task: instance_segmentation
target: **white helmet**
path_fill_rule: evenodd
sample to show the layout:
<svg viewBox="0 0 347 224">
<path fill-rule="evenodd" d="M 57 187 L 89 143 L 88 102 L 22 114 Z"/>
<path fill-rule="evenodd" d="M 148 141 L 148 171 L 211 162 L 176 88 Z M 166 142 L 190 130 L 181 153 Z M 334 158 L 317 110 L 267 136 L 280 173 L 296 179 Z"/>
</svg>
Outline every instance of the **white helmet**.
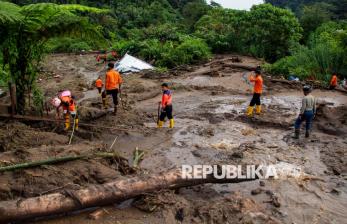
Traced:
<svg viewBox="0 0 347 224">
<path fill-rule="evenodd" d="M 58 108 L 61 104 L 61 100 L 57 97 L 56 97 L 52 99 L 51 103 L 54 107 Z"/>
</svg>

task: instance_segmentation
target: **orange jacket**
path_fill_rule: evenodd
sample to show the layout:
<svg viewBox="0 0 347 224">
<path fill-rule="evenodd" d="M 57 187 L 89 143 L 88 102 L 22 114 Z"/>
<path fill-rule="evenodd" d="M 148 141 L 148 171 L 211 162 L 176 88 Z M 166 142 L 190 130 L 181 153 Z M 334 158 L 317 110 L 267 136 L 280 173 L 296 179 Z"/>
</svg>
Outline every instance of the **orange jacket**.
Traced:
<svg viewBox="0 0 347 224">
<path fill-rule="evenodd" d="M 257 77 L 251 76 L 250 78 L 250 82 L 254 82 L 254 93 L 260 94 L 262 93 L 263 85 L 263 80 L 261 76 L 260 75 Z"/>
<path fill-rule="evenodd" d="M 101 79 L 97 79 L 95 83 L 95 86 L 98 88 L 102 88 L 103 84 L 102 80 Z"/>
<path fill-rule="evenodd" d="M 63 106 L 63 110 L 66 110 L 70 112 L 74 112 L 76 109 L 74 100 L 69 96 L 63 96 L 65 97 L 61 97 L 62 105 Z"/>
<path fill-rule="evenodd" d="M 170 90 L 167 90 L 163 91 L 162 99 L 161 104 L 161 105 L 163 109 L 168 105 L 172 105 L 172 94 Z"/>
<path fill-rule="evenodd" d="M 109 70 L 106 74 L 106 87 L 105 85 L 106 90 L 110 90 L 119 89 L 119 84 L 121 84 L 123 82 L 121 77 L 120 74 L 116 71 L 112 69 L 113 70 Z"/>
<path fill-rule="evenodd" d="M 337 86 L 338 82 L 337 77 L 336 75 L 333 75 L 330 83 L 331 86 Z"/>
</svg>

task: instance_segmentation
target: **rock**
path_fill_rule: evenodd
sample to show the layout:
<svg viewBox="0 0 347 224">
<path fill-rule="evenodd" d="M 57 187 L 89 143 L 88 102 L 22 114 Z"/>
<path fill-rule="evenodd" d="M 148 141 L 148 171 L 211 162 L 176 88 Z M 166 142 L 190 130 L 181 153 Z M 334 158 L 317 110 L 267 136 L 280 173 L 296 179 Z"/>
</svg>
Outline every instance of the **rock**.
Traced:
<svg viewBox="0 0 347 224">
<path fill-rule="evenodd" d="M 263 190 L 260 188 L 258 188 L 251 191 L 252 196 L 253 195 L 257 195 L 261 193 L 262 193 Z"/>
<path fill-rule="evenodd" d="M 78 110 L 79 117 L 81 121 L 87 121 L 97 119 L 101 117 L 106 115 L 106 111 L 105 110 L 101 110 L 97 108 L 87 107 L 80 106 Z"/>
<path fill-rule="evenodd" d="M 265 186 L 265 182 L 264 181 L 260 181 L 259 184 L 262 188 L 263 187 Z"/>
<path fill-rule="evenodd" d="M 244 157 L 243 152 L 235 152 L 230 156 L 233 158 L 242 159 Z"/>
<path fill-rule="evenodd" d="M 337 195 L 340 195 L 341 192 L 338 190 L 334 188 L 335 189 L 332 189 L 330 193 Z"/>
</svg>

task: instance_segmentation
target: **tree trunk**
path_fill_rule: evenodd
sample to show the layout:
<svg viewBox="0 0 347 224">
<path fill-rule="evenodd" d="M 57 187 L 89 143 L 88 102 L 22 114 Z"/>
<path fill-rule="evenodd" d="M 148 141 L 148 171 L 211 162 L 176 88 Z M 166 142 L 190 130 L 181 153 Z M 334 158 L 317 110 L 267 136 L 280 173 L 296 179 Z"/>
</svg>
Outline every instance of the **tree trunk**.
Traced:
<svg viewBox="0 0 347 224">
<path fill-rule="evenodd" d="M 17 113 L 23 115 L 25 114 L 25 85 L 23 85 L 22 81 L 18 81 L 17 79 L 16 84 L 16 93 L 17 109 Z"/>
<path fill-rule="evenodd" d="M 86 208 L 111 204 L 132 198 L 148 192 L 155 192 L 161 189 L 173 189 L 209 183 L 236 183 L 255 180 L 253 179 L 215 179 L 211 174 L 205 179 L 183 179 L 181 170 L 176 170 L 167 173 L 154 175 L 147 177 L 135 177 L 127 179 L 119 180 L 101 185 L 95 185 L 84 189 L 62 193 L 55 193 L 21 200 L 7 201 L 0 202 L 0 223 L 4 223 L 9 222 L 48 216 L 69 212 Z"/>
</svg>

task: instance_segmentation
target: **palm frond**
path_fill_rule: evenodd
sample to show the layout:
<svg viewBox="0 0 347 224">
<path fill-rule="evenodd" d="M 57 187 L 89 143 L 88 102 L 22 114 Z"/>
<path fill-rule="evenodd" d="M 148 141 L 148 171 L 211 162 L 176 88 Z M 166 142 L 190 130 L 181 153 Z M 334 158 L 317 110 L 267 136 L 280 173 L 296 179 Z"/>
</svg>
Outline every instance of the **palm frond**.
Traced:
<svg viewBox="0 0 347 224">
<path fill-rule="evenodd" d="M 67 10 L 74 13 L 83 12 L 93 13 L 98 14 L 105 14 L 110 13 L 110 10 L 108 9 L 101 9 L 93 7 L 91 7 L 75 4 L 66 4 L 62 5 L 59 5 L 60 8 Z"/>
<path fill-rule="evenodd" d="M 0 26 L 2 25 L 11 24 L 15 23 L 23 19 L 23 17 L 20 12 L 20 7 L 12 3 L 0 1 Z"/>
</svg>

